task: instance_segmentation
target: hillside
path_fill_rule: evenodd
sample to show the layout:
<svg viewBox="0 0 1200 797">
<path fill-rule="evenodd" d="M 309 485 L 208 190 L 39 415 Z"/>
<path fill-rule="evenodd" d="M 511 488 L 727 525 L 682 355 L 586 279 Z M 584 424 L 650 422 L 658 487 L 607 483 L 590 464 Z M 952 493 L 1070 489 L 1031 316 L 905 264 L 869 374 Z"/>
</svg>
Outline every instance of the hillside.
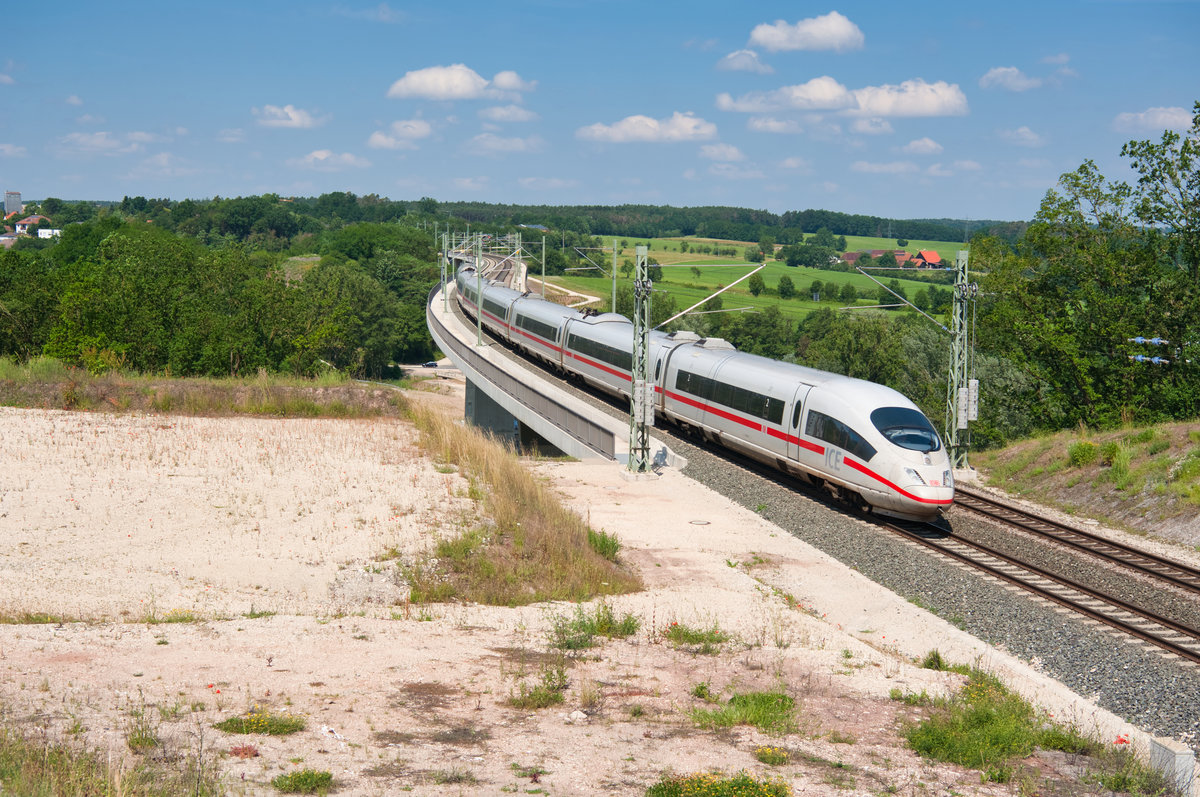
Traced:
<svg viewBox="0 0 1200 797">
<path fill-rule="evenodd" d="M 1200 424 L 1189 422 L 1098 432 L 1070 431 L 1023 440 L 1008 447 L 971 455 L 971 464 L 979 469 L 985 483 L 1075 516 L 1200 550 Z"/>
</svg>

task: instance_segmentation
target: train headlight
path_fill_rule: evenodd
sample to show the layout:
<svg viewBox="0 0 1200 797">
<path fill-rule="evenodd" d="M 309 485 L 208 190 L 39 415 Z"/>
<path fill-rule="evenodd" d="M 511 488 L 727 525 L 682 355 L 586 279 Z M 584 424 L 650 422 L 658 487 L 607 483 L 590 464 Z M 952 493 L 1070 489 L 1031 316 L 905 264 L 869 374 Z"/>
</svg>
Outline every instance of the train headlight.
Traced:
<svg viewBox="0 0 1200 797">
<path fill-rule="evenodd" d="M 953 487 L 953 482 L 952 471 L 946 470 L 943 475 L 943 485 L 947 487 Z"/>
<path fill-rule="evenodd" d="M 922 485 L 926 485 L 925 481 L 918 472 L 910 468 L 904 468 L 906 475 L 913 481 Z"/>
</svg>

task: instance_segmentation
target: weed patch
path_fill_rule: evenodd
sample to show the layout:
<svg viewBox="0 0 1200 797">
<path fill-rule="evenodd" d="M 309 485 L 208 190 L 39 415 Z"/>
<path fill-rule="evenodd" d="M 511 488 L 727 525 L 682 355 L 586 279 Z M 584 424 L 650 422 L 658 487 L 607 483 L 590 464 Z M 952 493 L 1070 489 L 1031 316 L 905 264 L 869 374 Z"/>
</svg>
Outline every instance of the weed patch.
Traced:
<svg viewBox="0 0 1200 797">
<path fill-rule="evenodd" d="M 596 643 L 596 637 L 623 638 L 635 634 L 640 627 L 640 620 L 629 612 L 618 619 L 609 602 L 601 600 L 591 614 L 579 605 L 572 616 L 556 615 L 552 617 L 549 643 L 552 648 L 568 651 L 575 651 L 593 647 Z"/>
<path fill-rule="evenodd" d="M 306 720 L 302 717 L 290 714 L 277 714 L 263 708 L 256 707 L 244 715 L 226 719 L 214 724 L 215 729 L 234 734 L 258 734 L 276 736 L 288 735 L 303 730 L 306 726 Z"/>
<path fill-rule="evenodd" d="M 683 649 L 689 652 L 710 655 L 717 653 L 721 645 L 730 640 L 729 634 L 719 629 L 715 621 L 709 628 L 696 628 L 673 621 L 664 632 L 664 637 L 677 648 Z"/>
<path fill-rule="evenodd" d="M 736 694 L 720 709 L 694 709 L 691 714 L 693 721 L 700 727 L 707 729 L 719 729 L 745 725 L 753 726 L 766 733 L 780 736 L 796 730 L 794 698 L 780 692 L 752 692 L 743 694 Z"/>
<path fill-rule="evenodd" d="M 707 797 L 789 797 L 793 792 L 787 784 L 777 779 L 759 779 L 745 772 L 729 776 L 718 773 L 697 773 L 689 775 L 664 775 L 660 781 L 649 787 L 645 793 L 645 797 L 689 797 L 703 795 Z"/>
<path fill-rule="evenodd" d="M 285 793 L 308 794 L 326 794 L 332 786 L 332 774 L 327 771 L 320 771 L 308 769 L 279 775 L 270 782 L 278 790 Z"/>
</svg>

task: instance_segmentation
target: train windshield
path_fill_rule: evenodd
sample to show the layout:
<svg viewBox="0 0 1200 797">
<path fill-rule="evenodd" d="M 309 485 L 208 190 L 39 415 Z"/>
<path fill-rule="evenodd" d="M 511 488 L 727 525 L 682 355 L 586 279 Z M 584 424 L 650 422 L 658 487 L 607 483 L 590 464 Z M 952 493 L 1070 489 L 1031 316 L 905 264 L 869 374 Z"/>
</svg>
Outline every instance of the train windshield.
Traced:
<svg viewBox="0 0 1200 797">
<path fill-rule="evenodd" d="M 889 442 L 903 448 L 927 453 L 939 450 L 941 445 L 938 435 L 926 417 L 917 410 L 900 407 L 882 407 L 871 412 L 871 421 Z"/>
</svg>

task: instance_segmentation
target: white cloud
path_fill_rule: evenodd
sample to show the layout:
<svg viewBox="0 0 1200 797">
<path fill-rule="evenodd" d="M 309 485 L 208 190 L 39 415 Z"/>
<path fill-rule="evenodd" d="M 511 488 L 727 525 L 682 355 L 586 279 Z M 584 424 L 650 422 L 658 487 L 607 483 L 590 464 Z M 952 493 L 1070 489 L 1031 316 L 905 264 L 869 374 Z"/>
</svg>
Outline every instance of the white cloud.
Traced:
<svg viewBox="0 0 1200 797">
<path fill-rule="evenodd" d="M 223 143 L 238 143 L 245 140 L 245 134 L 243 129 L 239 128 L 227 128 L 222 130 L 218 133 L 217 140 Z"/>
<path fill-rule="evenodd" d="M 399 98 L 418 97 L 439 100 L 475 99 L 483 96 L 488 84 L 487 80 L 462 63 L 449 66 L 436 66 L 407 72 L 405 76 L 394 82 L 387 93 L 388 98 Z"/>
<path fill-rule="evenodd" d="M 692 112 L 685 113 L 675 112 L 669 119 L 658 120 L 642 115 L 630 116 L 611 125 L 599 123 L 580 128 L 576 132 L 576 136 L 581 139 L 615 143 L 640 142 L 668 142 L 712 139 L 717 133 L 716 125 L 696 116 Z"/>
<path fill-rule="evenodd" d="M 861 134 L 874 135 L 891 134 L 895 131 L 891 124 L 887 120 L 877 117 L 865 118 L 855 120 L 851 127 L 852 131 Z"/>
<path fill-rule="evenodd" d="M 367 142 L 369 147 L 379 149 L 417 149 L 415 141 L 427 137 L 432 134 L 432 126 L 426 121 L 422 119 L 412 119 L 393 122 L 388 128 L 389 132 L 377 131 L 371 134 Z"/>
<path fill-rule="evenodd" d="M 538 119 L 539 114 L 517 105 L 509 105 L 505 106 L 496 106 L 483 109 L 479 111 L 479 116 L 494 122 L 526 122 Z"/>
<path fill-rule="evenodd" d="M 940 81 L 930 84 L 921 79 L 903 81 L 900 85 L 885 85 L 854 90 L 853 94 L 858 104 L 857 112 L 861 114 L 890 117 L 899 116 L 938 116 L 965 115 L 968 110 L 966 97 L 957 85 Z"/>
<path fill-rule="evenodd" d="M 898 161 L 886 163 L 873 163 L 865 161 L 855 161 L 850 167 L 852 171 L 861 173 L 874 174 L 900 174 L 909 173 L 917 171 L 916 165 L 907 161 Z"/>
<path fill-rule="evenodd" d="M 736 146 L 724 143 L 716 143 L 702 146 L 700 150 L 700 156 L 710 160 L 728 162 L 737 162 L 745 160 L 746 157 Z"/>
<path fill-rule="evenodd" d="M 294 168 L 298 168 L 329 172 L 339 171 L 349 168 L 364 168 L 370 166 L 370 162 L 358 156 L 348 153 L 335 153 L 328 149 L 316 150 L 301 158 L 290 159 L 285 163 Z"/>
<path fill-rule="evenodd" d="M 833 10 L 827 15 L 803 20 L 791 25 L 781 19 L 772 24 L 760 24 L 751 31 L 750 44 L 761 46 L 771 52 L 797 50 L 833 50 L 839 52 L 863 48 L 864 37 L 860 29 L 846 17 Z"/>
<path fill-rule="evenodd" d="M 455 178 L 452 183 L 458 188 L 469 191 L 479 191 L 487 189 L 489 178 L 485 176 L 478 177 L 471 177 Z"/>
<path fill-rule="evenodd" d="M 26 147 L 0 143 L 0 156 L 9 157 L 25 157 L 27 153 Z"/>
<path fill-rule="evenodd" d="M 804 158 L 797 156 L 793 156 L 785 159 L 780 163 L 780 167 L 786 169 L 792 169 L 799 170 L 806 173 L 811 170 L 811 164 Z"/>
<path fill-rule="evenodd" d="M 462 63 L 447 66 L 436 66 L 407 72 L 403 77 L 393 83 L 386 95 L 390 98 L 421 98 L 445 101 L 511 97 L 517 96 L 519 92 L 533 91 L 537 83 L 524 81 L 516 72 L 509 70 L 498 72 L 490 82 Z"/>
<path fill-rule="evenodd" d="M 764 179 L 765 175 L 762 171 L 756 168 L 739 166 L 731 163 L 714 163 L 709 167 L 708 172 L 715 176 L 731 180 Z"/>
<path fill-rule="evenodd" d="M 769 117 L 751 117 L 747 123 L 747 128 L 753 131 L 758 132 L 781 134 L 798 134 L 803 132 L 803 128 L 794 120 L 782 120 Z"/>
<path fill-rule="evenodd" d="M 726 92 L 717 96 L 716 103 L 719 110 L 758 113 L 789 109 L 812 111 L 838 111 L 868 117 L 928 116 L 962 115 L 967 113 L 967 99 L 958 86 L 940 81 L 932 84 L 919 79 L 905 81 L 898 85 L 873 86 L 850 90 L 829 76 L 822 76 L 794 86 L 787 86 L 768 92 L 752 92 L 735 99 Z"/>
<path fill-rule="evenodd" d="M 1042 83 L 1042 79 L 1029 77 L 1016 67 L 994 67 L 978 80 L 981 88 L 991 88 L 995 87 L 1016 92 L 1021 92 L 1040 87 Z"/>
<path fill-rule="evenodd" d="M 91 114 L 84 114 L 76 118 L 75 122 L 81 125 L 98 124 L 102 124 L 105 122 L 105 118 L 100 116 L 95 116 Z"/>
<path fill-rule="evenodd" d="M 717 69 L 724 71 L 743 71 L 761 74 L 772 74 L 774 69 L 760 60 L 758 54 L 751 50 L 743 49 L 730 53 L 717 62 Z"/>
<path fill-rule="evenodd" d="M 375 7 L 361 10 L 351 9 L 340 6 L 335 7 L 334 13 L 348 18 L 390 24 L 396 24 L 402 22 L 405 18 L 404 13 L 394 10 L 386 3 L 381 3 Z"/>
<path fill-rule="evenodd" d="M 954 172 L 946 168 L 940 163 L 935 163 L 926 168 L 926 174 L 935 177 L 949 177 L 953 176 Z"/>
<path fill-rule="evenodd" d="M 766 112 L 784 109 L 815 110 L 833 110 L 851 107 L 856 103 L 853 94 L 830 76 L 814 78 L 803 84 L 782 87 L 771 92 L 751 92 L 735 100 L 729 94 L 723 93 L 717 97 L 717 106 L 720 110 L 746 112 Z"/>
<path fill-rule="evenodd" d="M 924 137 L 910 142 L 902 148 L 902 151 L 911 154 L 937 154 L 943 152 L 943 146 L 935 141 L 927 137 Z"/>
<path fill-rule="evenodd" d="M 68 154 L 87 155 L 116 155 L 138 151 L 143 147 L 139 141 L 127 141 L 106 131 L 100 131 L 93 133 L 71 133 L 59 139 L 63 151 Z"/>
<path fill-rule="evenodd" d="M 83 103 L 82 99 L 76 95 L 69 95 L 65 100 L 66 103 L 73 106 L 81 106 Z"/>
<path fill-rule="evenodd" d="M 256 108 L 252 109 L 254 115 L 259 117 L 258 124 L 262 126 L 307 129 L 313 128 L 324 122 L 324 119 L 317 119 L 309 112 L 289 104 L 281 107 L 267 104 L 262 109 Z"/>
<path fill-rule="evenodd" d="M 1186 130 L 1192 124 L 1192 114 L 1181 107 L 1154 107 L 1138 113 L 1120 113 L 1113 119 L 1113 129 L 1120 132 L 1132 133 L 1147 132 L 1153 132 L 1165 130 Z"/>
<path fill-rule="evenodd" d="M 1061 53 L 1055 55 L 1047 56 L 1040 60 L 1042 63 L 1054 65 L 1064 65 L 1068 63 L 1070 59 L 1069 55 L 1065 53 Z"/>
<path fill-rule="evenodd" d="M 536 136 L 525 138 L 516 137 L 508 138 L 501 137 L 491 133 L 481 133 L 470 140 L 467 145 L 468 150 L 480 154 L 492 155 L 504 153 L 537 152 L 543 146 L 543 140 Z"/>
<path fill-rule="evenodd" d="M 537 81 L 528 82 L 524 81 L 515 71 L 509 70 L 498 72 L 493 78 L 492 83 L 493 87 L 499 90 L 507 92 L 530 92 L 536 89 Z"/>
<path fill-rule="evenodd" d="M 9 74 L 0 73 L 0 85 L 12 85 L 16 82 Z"/>
<path fill-rule="evenodd" d="M 978 171 L 982 170 L 982 166 L 978 162 L 971 160 L 960 160 L 954 162 L 953 165 L 954 169 L 961 171 Z"/>
<path fill-rule="evenodd" d="M 1003 130 L 999 131 L 1000 138 L 1012 144 L 1018 146 L 1034 148 L 1042 146 L 1046 143 L 1042 137 L 1033 131 L 1027 126 L 1022 126 L 1013 130 Z"/>
<path fill-rule="evenodd" d="M 556 178 L 528 177 L 518 178 L 518 184 L 525 188 L 535 190 L 557 190 L 576 187 L 579 185 L 578 181 L 569 179 Z"/>
</svg>

